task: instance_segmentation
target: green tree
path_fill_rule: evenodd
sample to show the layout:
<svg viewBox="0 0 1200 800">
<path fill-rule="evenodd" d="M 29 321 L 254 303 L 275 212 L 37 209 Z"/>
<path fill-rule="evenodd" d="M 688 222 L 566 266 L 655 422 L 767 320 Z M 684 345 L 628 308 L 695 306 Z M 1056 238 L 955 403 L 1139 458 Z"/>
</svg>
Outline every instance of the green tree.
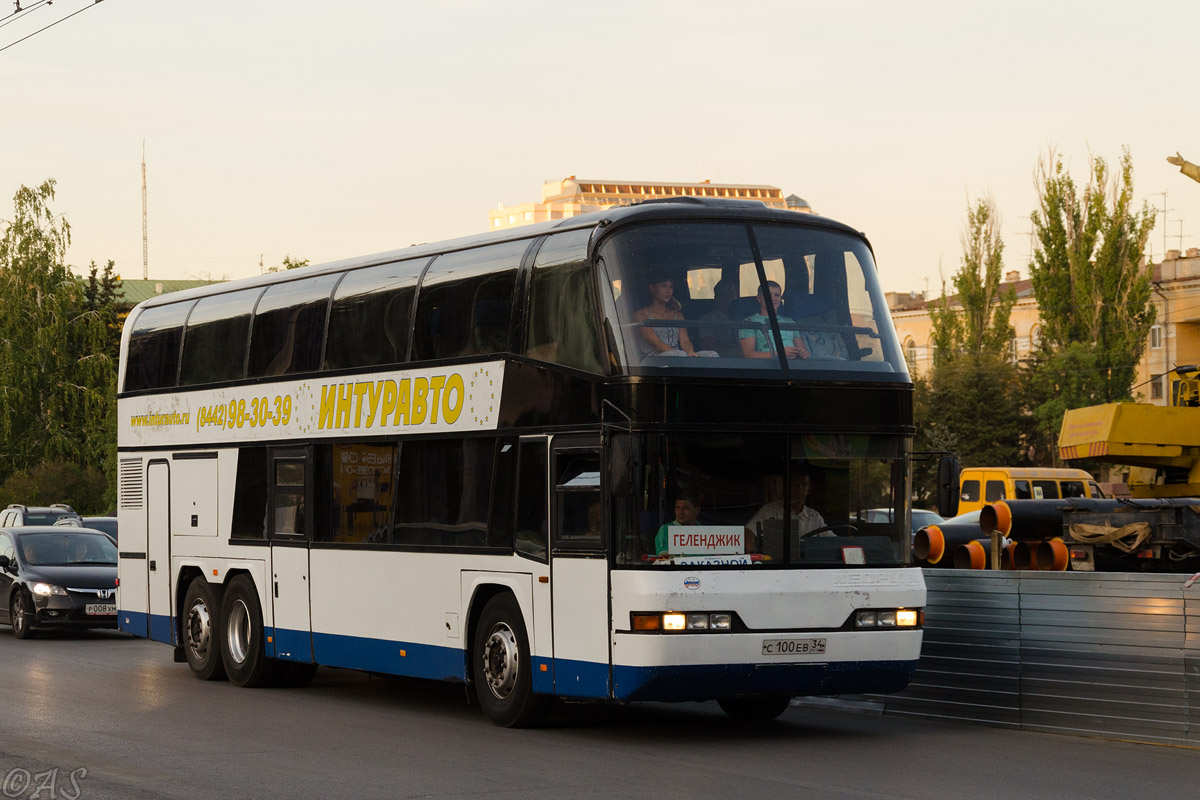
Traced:
<svg viewBox="0 0 1200 800">
<path fill-rule="evenodd" d="M 118 304 L 118 293 L 121 287 L 121 278 L 115 271 L 115 262 L 109 259 L 103 268 L 99 268 L 94 260 L 89 264 L 89 272 L 84 289 L 85 308 L 88 312 L 96 314 L 104 324 L 107 331 L 105 351 L 115 365 L 119 357 L 119 351 L 124 315 Z"/>
<path fill-rule="evenodd" d="M 963 254 L 960 268 L 952 280 L 956 293 L 956 305 L 952 307 L 944 292 L 941 306 L 931 308 L 932 336 L 938 358 L 947 363 L 963 356 L 977 356 L 987 353 L 1002 354 L 1008 350 L 1014 334 L 1009 320 L 1016 297 L 1013 291 L 1001 292 L 1004 246 L 1000 230 L 1000 220 L 993 197 L 985 196 L 967 211 L 967 220 L 960 238 Z"/>
<path fill-rule="evenodd" d="M 21 186 L 14 196 L 14 218 L 4 222 L 0 243 L 0 364 L 0 474 L 29 469 L 44 461 L 59 461 L 83 466 L 101 466 L 113 448 L 108 433 L 115 404 L 115 363 L 106 350 L 108 331 L 102 313 L 89 307 L 85 285 L 71 273 L 64 260 L 70 241 L 70 223 L 52 212 L 49 204 L 55 197 L 55 181 L 48 180 L 36 188 Z"/>
<path fill-rule="evenodd" d="M 961 240 L 963 250 L 960 268 L 952 279 L 957 294 L 931 309 L 932 337 L 936 352 L 931 373 L 915 381 L 915 413 L 918 432 L 916 447 L 920 450 L 945 450 L 956 453 L 964 463 L 975 465 L 1004 465 L 1017 463 L 1020 451 L 1021 426 L 1019 398 L 1016 388 L 1016 370 L 1011 351 L 1013 330 L 1009 320 L 1016 293 L 1002 290 L 1003 244 L 995 202 L 989 195 L 968 208 Z M 933 484 L 932 464 L 918 466 L 916 473 L 919 490 L 928 498 Z"/>
<path fill-rule="evenodd" d="M 1102 157 L 1089 158 L 1088 183 L 1081 192 L 1059 156 L 1052 154 L 1040 163 L 1037 179 L 1038 208 L 1031 214 L 1036 240 L 1030 272 L 1040 312 L 1041 340 L 1027 376 L 1028 403 L 1037 422 L 1035 447 L 1043 457 L 1052 458 L 1063 413 L 1070 408 L 1128 399 L 1155 315 L 1152 299 L 1152 265 L 1142 263 L 1142 254 L 1153 223 L 1153 213 L 1144 202 L 1140 210 L 1134 208 L 1132 160 L 1127 148 L 1114 172 Z"/>
</svg>

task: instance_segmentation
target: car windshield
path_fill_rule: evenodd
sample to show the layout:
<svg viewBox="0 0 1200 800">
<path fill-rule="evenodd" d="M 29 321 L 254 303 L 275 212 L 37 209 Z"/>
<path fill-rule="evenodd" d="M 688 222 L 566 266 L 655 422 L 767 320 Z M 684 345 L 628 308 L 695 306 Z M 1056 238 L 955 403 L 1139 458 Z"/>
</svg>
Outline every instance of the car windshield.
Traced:
<svg viewBox="0 0 1200 800">
<path fill-rule="evenodd" d="M 778 435 L 709 432 L 704 434 L 628 435 L 616 437 L 608 468 L 618 566 L 655 569 L 694 565 L 742 567 L 752 564 L 769 568 L 901 564 L 907 559 L 908 531 L 902 530 L 906 471 L 901 437 L 838 434 Z M 873 508 L 891 509 L 893 513 L 876 518 L 866 512 Z"/>
<path fill-rule="evenodd" d="M 728 375 L 732 369 L 814 376 L 819 372 L 836 372 L 844 379 L 863 372 L 872 380 L 908 380 L 908 375 L 879 287 L 871 252 L 863 240 L 845 233 L 799 225 L 757 223 L 749 225 L 726 222 L 652 223 L 617 231 L 599 244 L 597 262 L 607 326 L 615 335 L 610 342 L 622 369 L 635 373 L 687 370 Z"/>
<path fill-rule="evenodd" d="M 117 548 L 108 537 L 101 533 L 72 532 L 24 534 L 19 537 L 18 545 L 25 562 L 30 566 L 108 565 L 117 566 Z"/>
<path fill-rule="evenodd" d="M 116 518 L 107 517 L 109 518 L 83 518 L 83 526 L 106 533 L 113 538 L 117 538 L 118 522 Z"/>
<path fill-rule="evenodd" d="M 71 515 L 69 512 L 56 511 L 27 511 L 24 515 L 23 524 L 27 526 L 52 525 L 61 518 Z"/>
<path fill-rule="evenodd" d="M 912 527 L 914 531 L 926 526 L 939 524 L 945 520 L 939 515 L 931 511 L 912 509 Z"/>
</svg>

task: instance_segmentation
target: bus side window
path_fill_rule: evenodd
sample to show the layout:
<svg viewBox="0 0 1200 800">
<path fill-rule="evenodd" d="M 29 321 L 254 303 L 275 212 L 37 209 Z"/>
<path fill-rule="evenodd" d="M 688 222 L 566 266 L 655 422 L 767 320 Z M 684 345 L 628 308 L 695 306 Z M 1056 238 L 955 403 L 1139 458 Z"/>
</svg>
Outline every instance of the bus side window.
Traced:
<svg viewBox="0 0 1200 800">
<path fill-rule="evenodd" d="M 509 325 L 517 269 L 530 242 L 523 240 L 442 255 L 427 267 L 418 292 L 413 335 L 413 361 L 488 354 L 507 350 Z"/>
<path fill-rule="evenodd" d="M 248 368 L 248 377 L 278 376 L 313 371 L 320 367 L 322 346 L 330 295 L 339 276 L 335 274 L 273 285 L 266 290 L 257 304 L 251 334 Z"/>
<path fill-rule="evenodd" d="M 1015 480 L 1014 483 L 1015 499 L 1032 499 L 1032 494 L 1028 480 Z"/>
<path fill-rule="evenodd" d="M 325 353 L 325 369 L 397 364 L 406 361 L 410 336 L 410 315 L 418 277 L 430 259 L 416 259 L 350 271 L 336 288 L 332 302 Z"/>
<path fill-rule="evenodd" d="M 544 242 L 537 255 L 531 279 L 529 320 L 524 351 L 529 357 L 597 373 L 604 373 L 598 322 L 595 317 L 594 282 L 586 260 L 587 246 L 592 228 L 554 235 Z"/>
<path fill-rule="evenodd" d="M 316 447 L 317 476 L 313 540 L 360 544 L 387 543 L 390 537 L 389 523 L 393 494 L 393 480 L 396 444 L 341 443 Z"/>
<path fill-rule="evenodd" d="M 558 524 L 556 538 L 556 547 L 565 547 L 589 550 L 602 548 L 603 538 L 601 529 L 600 478 L 599 454 L 592 452 L 563 454 L 555 459 L 559 473 L 557 485 Z"/>
<path fill-rule="evenodd" d="M 266 538 L 267 509 L 270 471 L 268 465 L 267 447 L 241 447 L 238 454 L 231 532 L 231 539 L 256 539 L 261 540 Z"/>
<path fill-rule="evenodd" d="M 545 440 L 532 440 L 521 443 L 519 452 L 516 503 L 515 549 L 519 553 L 544 561 L 547 555 L 548 535 L 547 512 L 548 499 L 547 492 L 547 453 Z"/>
<path fill-rule="evenodd" d="M 967 480 L 962 482 L 960 497 L 962 501 L 973 502 L 979 498 L 980 486 L 980 481 L 974 480 Z"/>
<path fill-rule="evenodd" d="M 985 502 L 990 503 L 1005 499 L 1006 494 L 1003 481 L 987 480 L 985 487 Z"/>
<path fill-rule="evenodd" d="M 205 297 L 197 302 L 190 314 L 184 336 L 180 377 L 180 385 L 192 385 L 243 379 L 250 329 L 251 315 L 262 290 L 256 288 Z"/>
<path fill-rule="evenodd" d="M 495 439 L 484 438 L 406 442 L 401 448 L 396 510 L 392 543 L 440 547 L 485 547 L 495 448 Z"/>
<path fill-rule="evenodd" d="M 177 383 L 179 359 L 184 323 L 193 303 L 176 303 L 170 305 L 144 309 L 136 319 L 129 341 L 124 382 L 124 391 L 170 387 Z"/>
</svg>

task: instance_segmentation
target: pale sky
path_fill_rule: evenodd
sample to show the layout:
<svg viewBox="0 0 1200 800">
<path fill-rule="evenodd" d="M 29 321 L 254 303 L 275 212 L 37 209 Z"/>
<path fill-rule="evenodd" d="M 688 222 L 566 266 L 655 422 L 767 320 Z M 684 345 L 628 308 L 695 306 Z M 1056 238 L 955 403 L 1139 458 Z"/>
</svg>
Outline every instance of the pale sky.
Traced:
<svg viewBox="0 0 1200 800">
<path fill-rule="evenodd" d="M 1167 248 L 1184 248 L 1200 246 L 1200 187 L 1164 160 L 1177 151 L 1200 164 L 1200 70 L 1195 56 L 1200 4 L 1193 2 L 738 2 L 385 2 L 106 0 L 0 54 L 0 218 L 10 218 L 15 189 L 54 177 L 59 184 L 55 208 L 73 225 L 72 265 L 114 259 L 124 277 L 142 277 L 141 178 L 143 140 L 148 165 L 150 278 L 250 276 L 290 255 L 317 263 L 484 231 L 490 208 L 540 200 L 541 183 L 573 175 L 594 179 L 772 184 L 806 199 L 818 212 L 861 229 L 872 239 L 885 290 L 936 290 L 959 268 L 961 231 L 968 202 L 991 191 L 1003 216 L 1006 267 L 1027 274 L 1035 168 L 1050 147 L 1065 156 L 1078 181 L 1085 181 L 1089 152 L 1116 162 L 1124 145 L 1133 151 L 1136 197 L 1160 209 L 1167 191 Z M 92 2 L 57 0 L 14 17 L 12 0 L 0 4 L 0 48 Z M 1164 253 L 1162 214 L 1148 244 L 1155 261 Z"/>
</svg>

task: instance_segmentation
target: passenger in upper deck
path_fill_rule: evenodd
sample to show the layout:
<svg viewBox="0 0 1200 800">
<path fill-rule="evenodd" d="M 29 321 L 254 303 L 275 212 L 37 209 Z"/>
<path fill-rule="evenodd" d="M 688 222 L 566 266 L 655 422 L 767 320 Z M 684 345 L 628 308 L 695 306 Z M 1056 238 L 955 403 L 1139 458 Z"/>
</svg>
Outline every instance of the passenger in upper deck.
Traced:
<svg viewBox="0 0 1200 800">
<path fill-rule="evenodd" d="M 649 326 L 639 327 L 638 348 L 643 358 L 654 356 L 718 357 L 718 353 L 710 350 L 695 351 L 685 325 Z M 679 302 L 674 299 L 674 281 L 668 277 L 655 274 L 649 282 L 650 303 L 633 314 L 634 322 L 641 323 L 649 319 L 660 320 L 685 320 Z"/>
<path fill-rule="evenodd" d="M 775 358 L 775 349 L 773 339 L 770 333 L 768 311 L 761 286 L 757 296 L 759 307 L 759 313 L 746 317 L 745 322 L 753 323 L 758 327 L 742 329 L 739 333 L 742 356 L 748 358 Z M 808 358 L 810 354 L 798 332 L 783 328 L 781 334 L 786 355 L 789 359 L 798 358 Z M 782 296 L 782 288 L 776 281 L 768 281 L 767 286 L 770 292 L 773 308 L 777 310 L 781 306 Z M 780 324 L 795 322 L 790 318 L 777 313 L 776 318 Z"/>
<path fill-rule="evenodd" d="M 701 321 L 709 321 L 730 323 L 730 327 L 701 327 L 699 331 L 700 347 L 718 352 L 722 357 L 740 357 L 741 353 L 738 330 L 733 327 L 734 320 L 730 313 L 730 309 L 734 301 L 738 299 L 738 289 L 732 279 L 721 279 L 714 287 L 715 308 L 701 317 Z"/>
</svg>

